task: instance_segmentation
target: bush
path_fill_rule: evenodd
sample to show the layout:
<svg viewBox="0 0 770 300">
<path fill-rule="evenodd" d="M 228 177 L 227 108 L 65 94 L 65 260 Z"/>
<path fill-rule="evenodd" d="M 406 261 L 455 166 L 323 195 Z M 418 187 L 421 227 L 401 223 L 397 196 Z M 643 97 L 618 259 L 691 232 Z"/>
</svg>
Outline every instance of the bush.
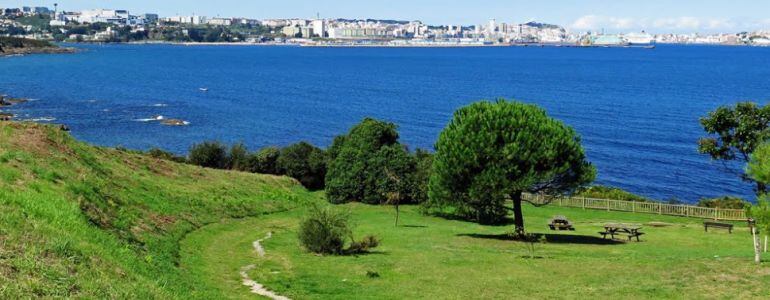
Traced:
<svg viewBox="0 0 770 300">
<path fill-rule="evenodd" d="M 184 163 L 186 162 L 186 158 L 181 156 L 178 156 L 170 152 L 157 148 L 153 148 L 148 151 L 148 155 L 154 158 L 172 161 L 180 163 Z"/>
<path fill-rule="evenodd" d="M 593 186 L 580 190 L 576 195 L 577 196 L 590 198 L 603 199 L 620 200 L 640 202 L 648 202 L 652 200 L 629 192 L 618 188 L 609 187 L 605 186 Z"/>
<path fill-rule="evenodd" d="M 228 164 L 227 168 L 230 169 L 240 171 L 248 171 L 248 151 L 246 147 L 243 143 L 238 143 L 233 145 L 230 149 L 228 157 Z"/>
<path fill-rule="evenodd" d="M 326 170 L 326 160 L 324 151 L 306 142 L 300 142 L 300 143 L 289 146 L 281 150 L 276 162 L 277 168 L 280 174 L 289 176 L 295 178 L 307 188 L 311 190 L 316 190 L 323 189 L 325 180 Z"/>
<path fill-rule="evenodd" d="M 700 207 L 716 208 L 725 209 L 745 209 L 751 205 L 750 203 L 740 198 L 736 197 L 725 196 L 725 197 L 709 199 L 703 199 L 699 200 L 698 205 Z"/>
<path fill-rule="evenodd" d="M 357 242 L 352 239 L 352 229 L 350 225 L 350 214 L 346 212 L 338 211 L 331 207 L 312 206 L 306 217 L 301 222 L 298 236 L 301 244 L 304 248 L 311 252 L 321 254 L 341 255 L 350 254 L 360 254 L 365 253 L 379 246 L 380 240 L 376 237 L 372 235 L 365 236 L 361 241 Z M 345 242 L 349 237 L 351 241 L 349 248 L 345 249 Z"/>
<path fill-rule="evenodd" d="M 363 238 L 360 242 L 352 242 L 347 252 L 351 254 L 359 254 L 368 252 L 373 249 L 379 246 L 380 242 L 378 238 L 372 235 L 368 235 Z"/>
<path fill-rule="evenodd" d="M 226 146 L 218 142 L 205 142 L 200 144 L 196 144 L 191 147 L 188 159 L 189 163 L 208 168 L 225 169 L 228 165 L 228 155 Z"/>
<path fill-rule="evenodd" d="M 264 174 L 269 174 L 278 175 L 279 171 L 277 165 L 277 161 L 280 155 L 280 149 L 276 147 L 268 147 L 261 149 L 258 153 L 252 154 L 248 157 L 248 168 L 250 172 Z"/>
<path fill-rule="evenodd" d="M 299 230 L 299 239 L 301 244 L 309 251 L 320 254 L 343 254 L 344 247 L 346 238 L 352 233 L 349 224 L 349 214 L 345 212 L 340 212 L 328 207 L 312 206 L 306 217 L 301 222 Z"/>
</svg>

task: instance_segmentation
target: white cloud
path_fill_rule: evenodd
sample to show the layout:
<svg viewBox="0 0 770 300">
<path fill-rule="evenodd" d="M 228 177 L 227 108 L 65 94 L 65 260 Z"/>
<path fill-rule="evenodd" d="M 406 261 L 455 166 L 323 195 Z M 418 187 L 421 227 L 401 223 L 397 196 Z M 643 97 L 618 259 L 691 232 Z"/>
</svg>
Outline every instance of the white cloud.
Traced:
<svg viewBox="0 0 770 300">
<path fill-rule="evenodd" d="M 651 27 L 658 29 L 663 29 L 686 30 L 696 30 L 701 28 L 702 22 L 700 19 L 692 17 L 680 17 L 676 18 L 663 18 L 654 20 Z"/>
<path fill-rule="evenodd" d="M 588 15 L 580 18 L 574 22 L 571 26 L 571 28 L 582 30 L 592 30 L 604 28 L 617 29 L 629 29 L 637 27 L 636 21 L 632 18 L 610 17 L 593 15 Z"/>
<path fill-rule="evenodd" d="M 742 23 L 736 22 L 732 20 L 723 18 L 700 18 L 685 16 L 681 17 L 661 18 L 649 19 L 651 18 L 641 18 L 619 17 L 595 15 L 587 15 L 579 18 L 569 26 L 572 30 L 591 31 L 604 29 L 612 31 L 644 30 L 662 32 L 692 32 L 704 30 L 707 31 L 727 31 L 735 29 L 739 27 L 747 27 Z M 761 21 L 770 24 L 770 19 Z"/>
</svg>

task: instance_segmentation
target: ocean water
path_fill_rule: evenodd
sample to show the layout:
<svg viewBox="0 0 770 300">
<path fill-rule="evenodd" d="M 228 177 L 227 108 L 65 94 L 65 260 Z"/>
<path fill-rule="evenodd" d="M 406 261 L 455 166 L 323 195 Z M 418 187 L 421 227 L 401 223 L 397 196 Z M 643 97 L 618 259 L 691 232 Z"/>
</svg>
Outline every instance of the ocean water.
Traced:
<svg viewBox="0 0 770 300">
<path fill-rule="evenodd" d="M 506 47 L 445 49 L 323 48 L 239 46 L 94 45 L 77 54 L 0 58 L 0 94 L 31 98 L 31 102 L 9 109 L 24 119 L 51 120 L 68 125 L 76 137 L 99 145 L 146 149 L 156 146 L 182 154 L 195 142 L 218 140 L 228 143 L 243 141 L 251 150 L 270 145 L 280 146 L 303 140 L 327 147 L 335 135 L 343 133 L 367 115 L 399 124 L 402 141 L 412 148 L 431 148 L 455 109 L 481 99 L 509 98 L 537 104 L 581 133 L 588 157 L 599 169 L 598 183 L 615 186 L 658 199 L 675 198 L 693 203 L 702 197 L 729 195 L 752 197 L 751 185 L 741 182 L 731 168 L 697 153 L 697 141 L 703 134 L 698 119 L 717 107 L 750 99 L 765 104 L 770 98 L 770 48 L 678 46 L 661 46 L 656 49 Z M 190 121 L 187 127 L 167 127 L 149 119 L 157 115 Z"/>
</svg>

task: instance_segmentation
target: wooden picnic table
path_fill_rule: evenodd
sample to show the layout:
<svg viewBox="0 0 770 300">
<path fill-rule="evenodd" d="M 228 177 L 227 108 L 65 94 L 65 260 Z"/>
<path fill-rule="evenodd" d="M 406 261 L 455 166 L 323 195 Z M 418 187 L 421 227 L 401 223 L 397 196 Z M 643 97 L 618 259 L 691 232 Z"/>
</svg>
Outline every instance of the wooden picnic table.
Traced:
<svg viewBox="0 0 770 300">
<path fill-rule="evenodd" d="M 629 242 L 635 237 L 639 243 L 640 239 L 640 236 L 645 234 L 639 231 L 643 228 L 639 225 L 624 224 L 614 223 L 604 224 L 605 231 L 599 233 L 606 239 L 608 235 L 613 239 L 615 239 L 615 235 L 623 235 L 628 236 Z"/>
<path fill-rule="evenodd" d="M 554 216 L 548 225 L 551 230 L 569 230 L 574 231 L 575 229 L 569 220 L 564 216 Z"/>
</svg>

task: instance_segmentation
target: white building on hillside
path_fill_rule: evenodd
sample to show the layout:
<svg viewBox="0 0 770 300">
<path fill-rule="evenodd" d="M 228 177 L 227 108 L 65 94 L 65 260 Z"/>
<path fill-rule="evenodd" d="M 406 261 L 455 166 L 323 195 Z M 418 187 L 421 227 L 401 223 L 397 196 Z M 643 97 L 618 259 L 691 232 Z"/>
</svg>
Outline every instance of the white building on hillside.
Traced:
<svg viewBox="0 0 770 300">
<path fill-rule="evenodd" d="M 83 24 L 104 23 L 109 23 L 119 25 L 128 25 L 130 17 L 128 10 L 119 10 L 97 9 L 93 10 L 89 10 L 81 11 L 80 14 L 75 21 Z"/>
<path fill-rule="evenodd" d="M 326 35 L 326 29 L 325 20 L 320 19 L 316 19 L 311 22 L 312 23 L 312 27 L 314 34 L 319 36 L 320 37 L 325 37 Z"/>
<path fill-rule="evenodd" d="M 220 26 L 231 26 L 233 22 L 232 23 L 232 19 L 222 18 L 213 18 L 209 20 L 208 20 L 207 24 L 211 25 Z"/>
</svg>

